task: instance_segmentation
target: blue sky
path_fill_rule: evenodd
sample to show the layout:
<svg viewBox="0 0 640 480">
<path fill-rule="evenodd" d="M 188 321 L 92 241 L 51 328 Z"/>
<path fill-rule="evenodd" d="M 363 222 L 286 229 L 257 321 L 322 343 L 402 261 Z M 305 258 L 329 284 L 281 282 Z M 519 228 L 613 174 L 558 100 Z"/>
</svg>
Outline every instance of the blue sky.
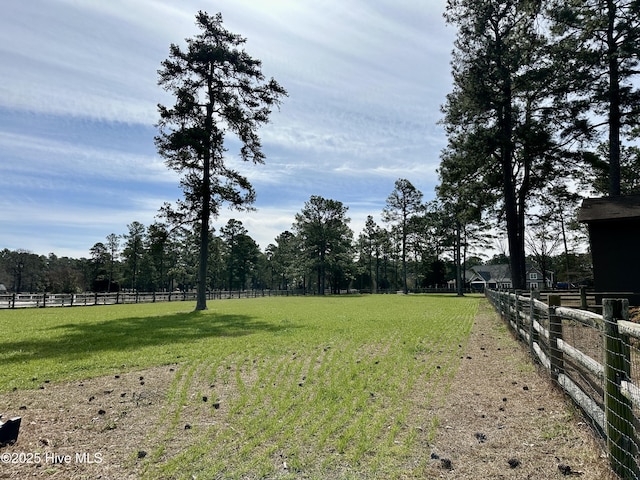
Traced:
<svg viewBox="0 0 640 480">
<path fill-rule="evenodd" d="M 0 248 L 25 249 L 40 254 L 54 253 L 59 256 L 88 257 L 90 248 L 111 233 L 123 234 L 134 220 L 150 226 L 162 203 L 180 198 L 177 175 L 166 168 L 154 148 L 158 103 L 170 105 L 172 100 L 157 84 L 157 71 L 172 42 L 184 46 L 184 39 L 198 33 L 194 23 L 196 11 L 221 12 L 226 28 L 247 38 L 246 52 L 262 61 L 265 77 L 274 77 L 290 94 L 261 131 L 266 165 L 240 165 L 257 190 L 256 212 L 244 213 L 224 209 L 214 225 L 217 229 L 231 218 L 240 219 L 263 249 L 281 232 L 290 228 L 295 216 L 312 194 L 339 200 L 349 207 L 350 224 L 357 237 L 369 213 L 380 223 L 380 213 L 396 179 L 407 178 L 431 200 L 434 196 L 440 152 L 447 142 L 439 122 L 440 108 L 451 88 L 449 59 L 455 33 L 441 18 L 446 0 L 220 0 L 216 1 L 124 0 L 4 0 L 0 31 Z M 227 161 L 237 163 L 238 153 L 230 145 Z"/>
</svg>

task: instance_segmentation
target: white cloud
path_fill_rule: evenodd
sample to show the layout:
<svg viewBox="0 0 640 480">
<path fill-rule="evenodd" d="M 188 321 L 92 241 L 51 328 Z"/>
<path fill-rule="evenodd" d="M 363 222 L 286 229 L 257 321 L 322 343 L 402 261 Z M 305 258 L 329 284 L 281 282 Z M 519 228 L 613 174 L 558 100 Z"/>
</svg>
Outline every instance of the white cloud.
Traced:
<svg viewBox="0 0 640 480">
<path fill-rule="evenodd" d="M 322 0 L 315 2 L 296 0 L 221 0 L 214 2 L 159 0 L 5 0 L 0 21 L 0 60 L 3 66 L 3 80 L 0 86 L 0 185 L 2 189 L 0 247 L 36 241 L 29 231 L 54 232 L 56 249 L 67 249 L 60 226 L 68 229 L 67 245 L 85 244 L 87 249 L 112 231 L 123 232 L 134 219 L 149 225 L 161 203 L 178 198 L 178 175 L 166 169 L 154 151 L 152 126 L 157 120 L 156 103 L 168 104 L 173 100 L 157 86 L 157 71 L 173 43 L 184 45 L 184 38 L 198 33 L 193 20 L 197 9 L 222 12 L 226 28 L 247 38 L 246 52 L 262 60 L 265 76 L 276 78 L 290 93 L 261 132 L 267 160 L 265 165 L 244 165 L 231 144 L 227 157 L 254 183 L 258 194 L 258 212 L 245 214 L 246 226 L 264 248 L 280 232 L 290 228 L 294 216 L 313 193 L 338 200 L 349 206 L 356 235 L 367 214 L 377 215 L 396 178 L 408 178 L 427 195 L 437 180 L 435 169 L 445 137 L 435 124 L 450 83 L 448 58 L 454 33 L 445 29 L 441 16 L 446 0 L 416 2 L 409 0 L 352 1 Z M 35 119 L 48 115 L 49 123 L 24 121 L 26 111 Z M 239 212 L 223 212 L 224 218 L 240 218 Z M 11 117 L 14 111 L 23 119 L 21 123 Z"/>
<path fill-rule="evenodd" d="M 22 160 L 18 163 L 0 163 L 0 172 L 4 172 L 4 181 L 0 179 L 0 184 L 5 183 L 8 176 L 21 177 L 26 181 L 33 177 L 45 174 L 51 178 L 65 177 L 84 178 L 96 177 L 102 179 L 137 180 L 153 178 L 155 182 L 176 182 L 177 177 L 166 168 L 160 158 L 154 155 L 145 155 L 93 147 L 61 141 L 57 141 L 31 135 L 0 132 L 0 150 L 6 152 L 11 152 Z"/>
</svg>

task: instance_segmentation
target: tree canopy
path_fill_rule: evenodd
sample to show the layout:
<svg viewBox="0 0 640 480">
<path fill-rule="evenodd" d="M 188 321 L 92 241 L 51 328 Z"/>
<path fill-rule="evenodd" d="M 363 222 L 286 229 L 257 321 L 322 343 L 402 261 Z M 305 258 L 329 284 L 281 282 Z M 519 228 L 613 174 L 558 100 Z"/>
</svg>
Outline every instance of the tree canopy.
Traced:
<svg viewBox="0 0 640 480">
<path fill-rule="evenodd" d="M 623 0 L 550 0 L 548 4 L 547 13 L 550 19 L 554 42 L 553 46 L 559 62 L 564 63 L 564 68 L 557 70 L 559 76 L 564 79 L 562 90 L 558 92 L 569 107 L 572 116 L 571 133 L 577 132 L 589 139 L 599 139 L 604 126 L 606 140 L 598 155 L 589 157 L 592 168 L 600 170 L 599 174 L 609 179 L 607 188 L 598 187 L 597 191 L 614 196 L 625 192 L 620 188 L 625 184 L 624 165 L 629 163 L 623 144 L 624 136 L 628 139 L 637 138 L 638 132 L 640 104 L 640 90 L 636 80 L 640 70 L 640 2 Z"/>
</svg>

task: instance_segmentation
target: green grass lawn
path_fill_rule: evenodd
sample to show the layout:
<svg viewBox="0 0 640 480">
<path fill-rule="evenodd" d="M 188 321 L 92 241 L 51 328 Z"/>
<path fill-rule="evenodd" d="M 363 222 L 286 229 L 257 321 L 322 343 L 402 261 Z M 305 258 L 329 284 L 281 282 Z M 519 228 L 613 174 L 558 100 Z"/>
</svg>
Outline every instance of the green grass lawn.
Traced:
<svg viewBox="0 0 640 480">
<path fill-rule="evenodd" d="M 382 295 L 372 296 L 259 298 L 245 300 L 211 301 L 207 312 L 193 312 L 191 303 L 171 303 L 0 311 L 0 366 L 0 390 L 35 388 L 44 381 L 61 382 L 174 363 L 178 364 L 158 425 L 150 430 L 144 444 L 154 446 L 144 461 L 143 478 L 418 478 L 428 459 L 428 447 L 439 421 L 429 410 L 445 401 L 446 390 L 457 369 L 478 305 L 479 297 Z M 185 422 L 194 427 L 185 434 Z M 202 396 L 210 396 L 212 401 L 202 402 Z"/>
</svg>

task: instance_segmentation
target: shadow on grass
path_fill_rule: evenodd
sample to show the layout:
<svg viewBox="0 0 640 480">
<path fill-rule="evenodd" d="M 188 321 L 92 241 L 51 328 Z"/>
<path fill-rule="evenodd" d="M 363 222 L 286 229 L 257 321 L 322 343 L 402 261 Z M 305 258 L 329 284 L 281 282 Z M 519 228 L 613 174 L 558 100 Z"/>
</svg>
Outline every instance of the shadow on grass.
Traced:
<svg viewBox="0 0 640 480">
<path fill-rule="evenodd" d="M 423 293 L 421 294 L 417 294 L 414 296 L 420 298 L 420 296 L 424 297 L 435 298 L 449 298 L 447 299 L 456 298 L 462 300 L 467 300 L 471 299 L 476 300 L 479 298 L 484 298 L 484 294 L 474 293 L 466 293 L 461 296 L 454 293 Z"/>
<path fill-rule="evenodd" d="M 261 321 L 250 316 L 193 312 L 158 316 L 126 318 L 84 323 L 74 323 L 55 326 L 47 331 L 48 338 L 28 339 L 12 342 L 0 342 L 0 360 L 3 364 L 24 362 L 35 359 L 70 359 L 110 351 L 130 351 L 143 348 L 165 346 L 175 348 L 183 345 L 186 349 L 190 343 L 208 338 L 240 337 L 262 332 L 276 332 L 280 330 L 295 328 L 290 325 L 283 326 Z"/>
</svg>

